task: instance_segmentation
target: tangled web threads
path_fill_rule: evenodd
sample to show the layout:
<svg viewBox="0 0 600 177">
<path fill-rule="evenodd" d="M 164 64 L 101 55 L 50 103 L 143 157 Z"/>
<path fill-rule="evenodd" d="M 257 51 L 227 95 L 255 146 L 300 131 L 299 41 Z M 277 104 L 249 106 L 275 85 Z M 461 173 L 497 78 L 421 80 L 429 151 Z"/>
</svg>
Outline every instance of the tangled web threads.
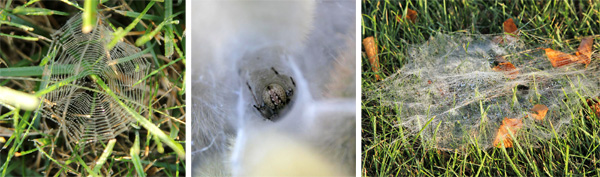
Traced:
<svg viewBox="0 0 600 177">
<path fill-rule="evenodd" d="M 470 34 L 456 34 L 452 35 L 438 34 L 422 45 L 410 48 L 407 62 L 403 68 L 380 83 L 379 89 L 366 92 L 366 96 L 379 101 L 381 105 L 394 108 L 398 119 L 397 126 L 405 127 L 413 135 L 419 134 L 424 147 L 452 150 L 462 149 L 469 143 L 485 149 L 493 146 L 492 142 L 504 118 L 514 118 L 523 120 L 523 128 L 518 137 L 530 137 L 527 145 L 534 145 L 541 140 L 552 137 L 552 131 L 560 132 L 569 124 L 573 115 L 580 115 L 580 110 L 587 110 L 585 103 L 586 98 L 597 98 L 600 94 L 600 63 L 598 55 L 592 55 L 591 63 L 587 66 L 579 63 L 554 68 L 542 50 L 528 50 L 527 46 L 517 41 L 506 45 L 499 45 L 493 42 L 489 36 Z M 530 110 L 537 104 L 546 105 L 549 109 L 545 119 L 537 121 L 531 118 L 534 113 Z M 502 64 L 509 62 L 514 66 Z"/>
</svg>

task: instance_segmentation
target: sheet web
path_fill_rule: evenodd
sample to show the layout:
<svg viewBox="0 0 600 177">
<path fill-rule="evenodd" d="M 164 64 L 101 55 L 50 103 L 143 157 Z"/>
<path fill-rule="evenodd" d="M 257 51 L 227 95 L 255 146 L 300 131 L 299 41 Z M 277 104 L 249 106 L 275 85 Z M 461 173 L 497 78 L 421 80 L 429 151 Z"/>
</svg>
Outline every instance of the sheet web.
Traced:
<svg viewBox="0 0 600 177">
<path fill-rule="evenodd" d="M 76 144 L 81 148 L 90 143 L 111 139 L 129 128 L 129 124 L 134 121 L 122 107 L 93 81 L 89 76 L 93 74 L 101 78 L 114 93 L 128 106 L 136 111 L 143 112 L 144 83 L 133 85 L 146 76 L 150 68 L 150 63 L 139 55 L 140 49 L 124 42 L 118 42 L 116 46 L 110 50 L 106 47 L 112 38 L 112 30 L 98 18 L 98 24 L 89 34 L 82 33 L 81 27 L 82 23 L 80 14 L 73 17 L 60 29 L 53 34 L 53 42 L 50 53 L 56 52 L 55 57 L 50 60 L 45 72 L 49 85 L 62 82 L 60 87 L 44 95 L 43 116 L 58 123 L 61 127 L 59 133 L 66 137 L 68 146 L 72 149 Z"/>
<path fill-rule="evenodd" d="M 573 115 L 577 116 L 581 110 L 587 110 L 585 99 L 598 97 L 600 93 L 599 64 L 598 55 L 593 55 L 590 65 L 574 64 L 554 68 L 542 50 L 528 47 L 516 40 L 506 45 L 499 45 L 491 40 L 491 36 L 461 33 L 452 35 L 438 34 L 422 45 L 411 47 L 408 52 L 407 62 L 401 70 L 379 83 L 379 89 L 366 92 L 366 96 L 379 101 L 382 106 L 388 106 L 395 109 L 396 126 L 402 126 L 413 135 L 419 135 L 423 147 L 451 150 L 462 150 L 470 143 L 484 149 L 492 147 L 496 133 L 505 118 L 521 119 L 523 128 L 517 133 L 517 140 L 528 140 L 519 143 L 523 145 L 535 145 L 541 140 L 553 137 L 552 131 L 560 133 L 570 124 Z M 548 107 L 548 111 L 544 119 L 540 121 L 532 118 L 532 108 L 539 103 Z M 516 67 L 512 70 L 498 70 L 499 64 L 509 62 Z"/>
</svg>

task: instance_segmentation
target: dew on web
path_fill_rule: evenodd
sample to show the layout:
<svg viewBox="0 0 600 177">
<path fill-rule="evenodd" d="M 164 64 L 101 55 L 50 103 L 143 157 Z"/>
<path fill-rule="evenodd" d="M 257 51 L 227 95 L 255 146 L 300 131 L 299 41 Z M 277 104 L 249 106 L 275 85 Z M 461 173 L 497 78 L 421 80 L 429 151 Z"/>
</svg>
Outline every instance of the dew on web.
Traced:
<svg viewBox="0 0 600 177">
<path fill-rule="evenodd" d="M 134 121 L 123 108 L 91 79 L 90 75 L 96 75 L 104 81 L 107 85 L 127 106 L 139 112 L 143 112 L 144 84 L 134 84 L 146 76 L 150 68 L 150 64 L 141 56 L 139 48 L 124 42 L 118 42 L 114 48 L 108 50 L 107 45 L 111 40 L 113 31 L 99 17 L 97 21 L 99 22 L 89 34 L 83 34 L 81 28 L 82 22 L 80 13 L 73 17 L 60 29 L 53 34 L 53 40 L 49 53 L 56 54 L 49 61 L 44 72 L 44 82 L 51 86 L 58 84 L 57 88 L 42 96 L 45 101 L 42 111 L 43 116 L 58 123 L 61 127 L 60 134 L 66 138 L 68 147 L 72 149 L 76 146 L 83 147 L 87 144 L 114 138 L 121 133 L 129 129 L 129 124 Z"/>
<path fill-rule="evenodd" d="M 578 110 L 587 109 L 583 100 L 599 97 L 600 93 L 599 67 L 600 63 L 598 55 L 592 55 L 591 64 L 574 63 L 559 67 L 553 67 L 543 50 L 535 50 L 518 41 L 514 41 L 508 44 L 498 44 L 492 41 L 490 36 L 474 34 L 438 34 L 422 45 L 409 47 L 406 64 L 396 73 L 383 80 L 378 89 L 364 93 L 367 97 L 378 98 L 382 106 L 397 108 L 396 115 L 401 121 L 397 122 L 397 126 L 402 126 L 415 136 L 419 135 L 424 147 L 452 150 L 460 150 L 472 143 L 483 149 L 494 147 L 493 142 L 497 132 L 505 119 L 517 119 L 522 122 L 522 131 L 518 131 L 521 137 L 532 137 L 527 145 L 536 145 L 535 141 L 550 138 L 553 131 L 560 132 L 570 124 L 572 114 L 579 115 Z M 548 106 L 548 111 L 543 121 L 535 121 L 532 117 L 533 107 L 538 104 Z"/>
</svg>

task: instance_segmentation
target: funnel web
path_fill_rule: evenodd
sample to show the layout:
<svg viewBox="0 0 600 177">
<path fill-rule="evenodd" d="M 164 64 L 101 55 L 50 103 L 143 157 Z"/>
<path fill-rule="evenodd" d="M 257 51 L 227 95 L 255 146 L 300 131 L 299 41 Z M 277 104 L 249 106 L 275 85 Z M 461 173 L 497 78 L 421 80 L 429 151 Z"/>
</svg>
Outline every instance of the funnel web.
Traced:
<svg viewBox="0 0 600 177">
<path fill-rule="evenodd" d="M 48 79 L 49 85 L 59 85 L 59 87 L 44 95 L 43 116 L 55 121 L 61 126 L 60 131 L 66 138 L 68 147 L 72 149 L 77 144 L 80 148 L 90 143 L 111 139 L 129 128 L 129 124 L 135 120 L 130 117 L 124 108 L 120 107 L 117 101 L 104 92 L 89 76 L 95 75 L 104 80 L 108 86 L 127 106 L 139 112 L 143 112 L 143 84 L 133 85 L 147 75 L 151 64 L 141 57 L 139 48 L 121 41 L 112 50 L 105 47 L 112 40 L 112 31 L 99 17 L 97 26 L 88 34 L 83 34 L 81 28 L 82 24 L 81 15 L 79 14 L 73 17 L 60 29 L 53 34 L 53 41 L 50 53 L 57 53 L 49 62 L 43 76 Z"/>
<path fill-rule="evenodd" d="M 524 136 L 527 141 L 520 141 L 521 145 L 536 145 L 539 141 L 553 137 L 555 131 L 559 135 L 570 123 L 573 115 L 581 115 L 579 110 L 588 110 L 584 100 L 600 96 L 600 63 L 598 55 L 593 55 L 591 63 L 586 65 L 576 63 L 556 68 L 548 60 L 543 50 L 533 49 L 517 41 L 504 45 L 499 45 L 491 41 L 490 36 L 460 33 L 451 35 L 437 34 L 423 45 L 411 47 L 408 52 L 407 62 L 403 68 L 380 83 L 379 89 L 365 93 L 367 97 L 395 110 L 396 126 L 405 127 L 412 135 L 419 136 L 424 147 L 451 150 L 461 150 L 472 144 L 484 149 L 494 146 L 492 142 L 504 118 L 522 119 L 523 127 L 517 134 L 517 141 Z M 545 105 L 550 109 L 542 121 L 533 120 L 531 109 L 537 104 Z M 497 70 L 493 68 L 507 62 L 512 63 L 516 69 L 508 71 Z"/>
</svg>

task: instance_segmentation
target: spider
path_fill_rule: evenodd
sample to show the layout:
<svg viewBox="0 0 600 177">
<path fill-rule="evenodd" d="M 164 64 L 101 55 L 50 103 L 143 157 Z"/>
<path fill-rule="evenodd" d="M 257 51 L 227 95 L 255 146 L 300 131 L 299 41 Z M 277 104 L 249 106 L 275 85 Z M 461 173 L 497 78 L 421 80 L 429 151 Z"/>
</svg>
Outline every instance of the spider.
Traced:
<svg viewBox="0 0 600 177">
<path fill-rule="evenodd" d="M 255 103 L 254 107 L 266 118 L 273 121 L 277 119 L 287 105 L 289 105 L 294 92 L 293 88 L 288 88 L 286 91 L 285 87 L 278 83 L 274 82 L 269 83 L 261 90 L 262 94 L 262 99 L 260 102 L 259 100 L 253 91 L 252 88 L 247 81 L 246 83 L 254 99 Z M 280 75 L 278 71 L 271 67 L 271 70 L 278 76 L 283 76 L 285 75 Z M 296 85 L 293 78 L 289 77 L 294 89 Z"/>
</svg>

